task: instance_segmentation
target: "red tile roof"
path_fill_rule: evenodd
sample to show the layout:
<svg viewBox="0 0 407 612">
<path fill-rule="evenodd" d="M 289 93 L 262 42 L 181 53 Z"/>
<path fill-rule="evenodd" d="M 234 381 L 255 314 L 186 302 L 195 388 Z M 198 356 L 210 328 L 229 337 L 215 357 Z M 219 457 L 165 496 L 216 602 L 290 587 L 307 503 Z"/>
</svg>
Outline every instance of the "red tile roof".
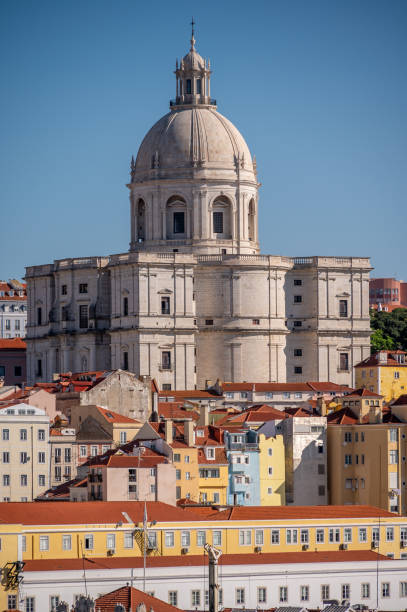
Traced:
<svg viewBox="0 0 407 612">
<path fill-rule="evenodd" d="M 4 338 L 0 338 L 0 350 L 6 350 L 10 349 L 17 350 L 26 350 L 26 343 L 20 338 L 12 338 L 8 339 Z"/>
<path fill-rule="evenodd" d="M 365 505 L 353 506 L 347 506 L 334 505 L 330 506 L 268 506 L 246 507 L 242 506 L 229 508 L 226 510 L 216 512 L 211 516 L 212 520 L 234 520 L 241 521 L 246 520 L 257 521 L 255 520 L 305 519 L 360 518 L 394 517 L 394 514 L 380 508 Z"/>
<path fill-rule="evenodd" d="M 0 504 L 0 524 L 50 525 L 109 524 L 116 524 L 123 519 L 123 512 L 128 513 L 132 520 L 139 524 L 143 521 L 144 503 L 135 501 L 111 502 L 94 501 L 90 502 L 62 502 L 52 505 L 52 512 L 48 502 L 11 502 Z M 161 522 L 181 522 L 187 520 L 203 520 L 198 516 L 194 519 L 191 512 L 160 502 L 147 502 L 147 512 L 149 520 L 155 520 Z"/>
<path fill-rule="evenodd" d="M 225 452 L 224 448 L 215 448 L 215 459 L 207 459 L 205 453 L 204 449 L 198 449 L 198 465 L 204 464 L 209 465 L 228 465 L 228 461 Z"/>
<path fill-rule="evenodd" d="M 158 402 L 158 417 L 161 419 L 184 420 L 188 419 L 198 421 L 200 416 L 198 411 L 192 410 L 187 410 L 184 406 L 184 402 Z"/>
<path fill-rule="evenodd" d="M 383 398 L 383 396 L 367 390 L 366 388 L 360 388 L 358 389 L 353 391 L 345 396 L 346 399 L 351 398 L 357 398 L 361 397 L 366 398 Z"/>
<path fill-rule="evenodd" d="M 407 394 L 402 394 L 404 395 L 400 395 L 391 405 L 393 406 L 397 406 L 402 405 L 402 406 L 407 405 Z"/>
<path fill-rule="evenodd" d="M 220 396 L 212 392 L 200 390 L 160 390 L 159 394 L 160 398 L 163 397 L 173 397 L 177 400 L 178 399 L 186 399 L 190 398 L 197 399 L 209 399 L 207 398 L 215 399 L 220 397 Z"/>
<path fill-rule="evenodd" d="M 142 423 L 137 420 L 120 414 L 99 406 L 96 407 L 98 411 L 108 423 L 115 424 L 139 424 L 141 428 Z"/>
<path fill-rule="evenodd" d="M 151 451 L 140 456 L 117 455 L 111 455 L 105 464 L 98 464 L 101 465 L 105 465 L 109 468 L 149 468 L 157 466 L 158 464 L 169 463 L 168 458 L 153 451 Z M 93 465 L 96 467 L 97 463 Z"/>
<path fill-rule="evenodd" d="M 138 604 L 144 604 L 147 610 L 154 610 L 154 612 L 179 612 L 179 608 L 173 606 L 130 586 L 126 586 L 115 590 L 100 597 L 95 600 L 95 609 L 98 612 L 114 612 L 117 604 L 122 604 L 125 610 L 131 610 L 136 612 Z"/>
<path fill-rule="evenodd" d="M 355 368 L 376 367 L 378 366 L 383 367 L 392 367 L 396 366 L 401 367 L 407 367 L 407 352 L 403 351 L 395 350 L 384 350 L 375 353 L 371 355 L 367 358 L 354 366 Z M 406 356 L 406 362 L 402 364 L 396 360 L 391 357 L 397 354 L 402 354 Z M 387 361 L 383 363 L 379 361 L 379 353 L 386 353 L 387 357 Z"/>
<path fill-rule="evenodd" d="M 219 564 L 224 566 L 231 565 L 245 565 L 307 563 L 335 563 L 342 562 L 347 564 L 357 562 L 370 561 L 374 562 L 381 561 L 393 561 L 386 556 L 370 550 L 355 550 L 341 551 L 312 551 L 265 553 L 225 554 L 220 557 Z M 143 557 L 108 557 L 104 558 L 87 558 L 47 559 L 25 560 L 24 573 L 41 571 L 45 572 L 58 571 L 104 570 L 126 568 L 143 568 Z M 207 556 L 203 555 L 161 556 L 147 557 L 147 567 L 152 567 L 207 566 Z"/>
</svg>

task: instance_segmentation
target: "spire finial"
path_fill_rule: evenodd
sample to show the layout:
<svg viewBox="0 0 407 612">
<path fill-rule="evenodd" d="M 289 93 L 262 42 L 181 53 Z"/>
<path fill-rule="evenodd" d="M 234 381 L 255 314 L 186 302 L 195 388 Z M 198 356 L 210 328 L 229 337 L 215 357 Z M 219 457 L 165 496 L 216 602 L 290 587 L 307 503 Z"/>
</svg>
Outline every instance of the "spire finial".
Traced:
<svg viewBox="0 0 407 612">
<path fill-rule="evenodd" d="M 191 25 L 191 41 L 190 39 L 191 46 L 191 51 L 195 49 L 195 39 L 194 35 L 195 31 L 194 30 L 195 22 L 193 17 L 192 16 Z"/>
</svg>

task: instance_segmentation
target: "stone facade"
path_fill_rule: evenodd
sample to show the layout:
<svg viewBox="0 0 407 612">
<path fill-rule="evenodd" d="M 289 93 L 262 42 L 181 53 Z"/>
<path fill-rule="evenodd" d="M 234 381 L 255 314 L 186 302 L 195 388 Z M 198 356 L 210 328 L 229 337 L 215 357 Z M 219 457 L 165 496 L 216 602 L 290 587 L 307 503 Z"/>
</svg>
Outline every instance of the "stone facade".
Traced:
<svg viewBox="0 0 407 612">
<path fill-rule="evenodd" d="M 210 65 L 196 51 L 193 37 L 190 51 L 176 67 L 177 93 L 168 113 L 150 129 L 131 164 L 130 201 L 130 252 L 111 256 L 60 260 L 48 265 L 27 268 L 28 304 L 28 380 L 50 380 L 54 372 L 121 368 L 156 378 L 162 389 L 202 388 L 207 380 L 275 382 L 328 381 L 353 385 L 353 365 L 368 356 L 370 349 L 369 284 L 369 258 L 337 257 L 313 257 L 295 258 L 258 254 L 258 186 L 255 161 L 239 131 L 216 110 L 216 103 L 210 96 Z"/>
</svg>

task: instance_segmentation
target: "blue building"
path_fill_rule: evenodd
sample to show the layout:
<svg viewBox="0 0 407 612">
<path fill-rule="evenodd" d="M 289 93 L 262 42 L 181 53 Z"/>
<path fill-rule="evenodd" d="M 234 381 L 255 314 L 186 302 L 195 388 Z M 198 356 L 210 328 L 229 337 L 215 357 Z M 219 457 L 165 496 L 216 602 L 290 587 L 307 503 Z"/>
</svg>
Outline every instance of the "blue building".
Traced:
<svg viewBox="0 0 407 612">
<path fill-rule="evenodd" d="M 260 505 L 260 492 L 259 461 L 260 450 L 259 449 L 257 432 L 252 430 L 235 430 L 231 431 L 224 431 L 225 452 L 228 459 L 228 479 L 227 502 L 232 505 L 247 505 L 256 506 Z"/>
</svg>

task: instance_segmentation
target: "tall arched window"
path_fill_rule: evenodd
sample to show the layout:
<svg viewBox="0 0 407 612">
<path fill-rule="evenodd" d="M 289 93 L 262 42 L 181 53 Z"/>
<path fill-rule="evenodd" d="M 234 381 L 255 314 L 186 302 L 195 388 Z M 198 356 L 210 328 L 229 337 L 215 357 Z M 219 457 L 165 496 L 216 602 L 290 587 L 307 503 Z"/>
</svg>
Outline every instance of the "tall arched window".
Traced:
<svg viewBox="0 0 407 612">
<path fill-rule="evenodd" d="M 146 208 L 144 200 L 140 198 L 137 204 L 137 210 L 136 214 L 137 216 L 136 220 L 137 234 L 137 238 L 138 242 L 143 242 L 146 238 L 146 234 L 145 230 L 146 224 Z"/>
<path fill-rule="evenodd" d="M 249 203 L 248 214 L 248 238 L 251 242 L 255 240 L 255 203 L 253 199 L 251 199 Z"/>
<path fill-rule="evenodd" d="M 166 205 L 166 233 L 167 239 L 183 239 L 187 237 L 187 211 L 185 199 L 176 195 L 169 198 Z"/>
<path fill-rule="evenodd" d="M 230 200 L 224 196 L 220 196 L 213 201 L 212 210 L 212 233 L 215 238 L 232 239 L 232 208 Z"/>
</svg>

